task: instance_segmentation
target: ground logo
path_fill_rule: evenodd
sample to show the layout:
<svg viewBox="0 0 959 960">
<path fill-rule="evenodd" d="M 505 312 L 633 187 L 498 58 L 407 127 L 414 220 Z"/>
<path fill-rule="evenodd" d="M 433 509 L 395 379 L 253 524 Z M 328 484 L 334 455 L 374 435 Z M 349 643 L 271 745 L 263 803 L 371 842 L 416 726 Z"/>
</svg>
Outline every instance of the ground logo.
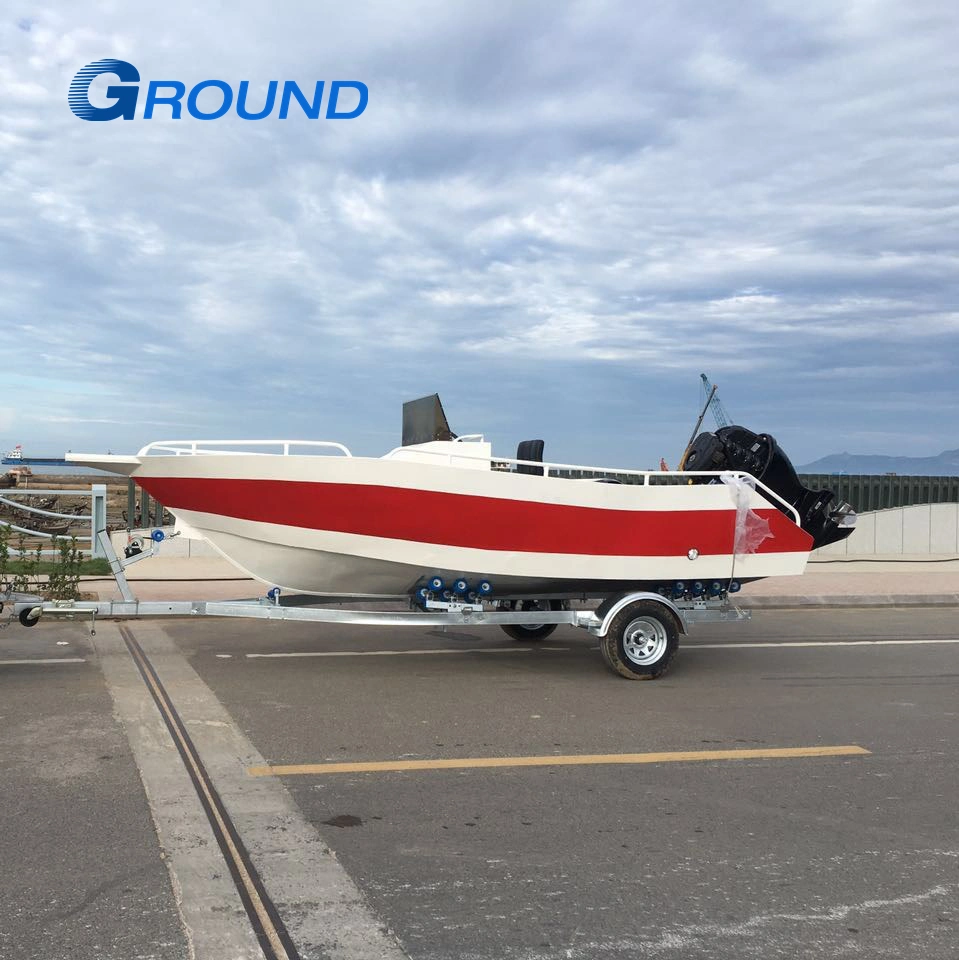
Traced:
<svg viewBox="0 0 959 960">
<path fill-rule="evenodd" d="M 240 80 L 236 90 L 227 81 L 211 79 L 196 83 L 188 92 L 185 84 L 177 80 L 150 80 L 147 87 L 142 119 L 151 120 L 155 115 L 180 120 L 185 107 L 187 115 L 197 120 L 217 120 L 233 110 L 242 120 L 261 120 L 271 116 L 278 102 L 277 119 L 288 119 L 292 107 L 308 119 L 320 119 L 326 83 L 321 80 L 315 83 L 311 97 L 293 81 L 269 80 L 265 91 L 257 90 L 256 109 L 251 109 L 250 81 Z M 140 92 L 140 72 L 129 62 L 107 58 L 87 64 L 73 77 L 68 94 L 68 106 L 78 118 L 88 121 L 135 120 Z M 356 119 L 366 110 L 369 96 L 367 84 L 357 81 L 335 80 L 330 82 L 326 105 L 325 119 Z M 106 96 L 115 102 L 107 106 L 96 106 L 89 101 L 89 89 L 94 80 L 104 74 L 114 75 L 119 82 L 106 87 Z M 340 97 L 345 89 L 358 95 L 358 104 L 349 108 L 341 108 Z"/>
</svg>

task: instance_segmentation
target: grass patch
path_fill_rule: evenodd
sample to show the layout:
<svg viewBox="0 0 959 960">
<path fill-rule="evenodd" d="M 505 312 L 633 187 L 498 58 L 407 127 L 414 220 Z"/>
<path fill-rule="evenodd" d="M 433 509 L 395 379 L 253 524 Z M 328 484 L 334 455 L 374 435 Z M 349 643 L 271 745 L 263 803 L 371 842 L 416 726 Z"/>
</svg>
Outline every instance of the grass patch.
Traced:
<svg viewBox="0 0 959 960">
<path fill-rule="evenodd" d="M 6 570 L 13 574 L 28 574 L 49 575 L 58 571 L 61 565 L 53 561 L 16 560 L 12 559 L 6 563 Z M 102 558 L 89 558 L 80 561 L 76 573 L 81 576 L 99 576 L 111 574 L 109 562 Z"/>
</svg>

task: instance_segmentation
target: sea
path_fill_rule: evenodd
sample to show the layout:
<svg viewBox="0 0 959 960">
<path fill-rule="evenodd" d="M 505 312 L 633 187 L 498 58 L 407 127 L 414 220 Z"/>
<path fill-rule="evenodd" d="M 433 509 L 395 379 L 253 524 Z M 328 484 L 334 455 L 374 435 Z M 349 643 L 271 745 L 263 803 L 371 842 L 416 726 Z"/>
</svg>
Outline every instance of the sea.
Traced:
<svg viewBox="0 0 959 960">
<path fill-rule="evenodd" d="M 58 476 L 87 476 L 92 477 L 101 476 L 108 477 L 117 475 L 103 471 L 75 465 L 63 465 L 37 466 L 31 465 L 29 468 L 33 477 L 39 477 L 47 475 Z M 14 464 L 0 465 L 0 475 L 14 468 Z"/>
<path fill-rule="evenodd" d="M 93 476 L 117 476 L 108 472 L 80 466 L 72 465 L 67 465 L 63 466 L 30 466 L 32 476 L 50 475 L 63 476 L 70 475 Z M 11 469 L 7 466 L 0 469 L 0 472 Z"/>
</svg>

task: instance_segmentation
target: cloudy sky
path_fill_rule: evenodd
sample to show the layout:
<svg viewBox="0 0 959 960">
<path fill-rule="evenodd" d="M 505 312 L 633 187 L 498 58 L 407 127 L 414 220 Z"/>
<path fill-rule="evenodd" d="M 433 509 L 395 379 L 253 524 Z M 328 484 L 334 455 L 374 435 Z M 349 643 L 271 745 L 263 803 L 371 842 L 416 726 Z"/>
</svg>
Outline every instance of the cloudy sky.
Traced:
<svg viewBox="0 0 959 960">
<path fill-rule="evenodd" d="M 526 437 L 543 436 L 550 459 L 631 466 L 677 461 L 697 413 L 700 371 L 710 374 L 734 420 L 775 435 L 798 464 L 835 451 L 924 455 L 959 446 L 959 79 L 959 8 L 942 0 L 661 2 L 253 2 L 144 4 L 11 1 L 0 10 L 0 328 L 6 349 L 0 381 L 0 443 L 46 453 L 85 449 L 126 451 L 160 438 L 280 436 L 343 440 L 359 453 L 379 454 L 399 442 L 401 401 L 439 390 L 457 432 L 485 432 L 502 454 Z M 241 119 L 141 119 L 147 80 L 249 80 L 252 103 L 271 81 L 361 80 L 370 88 L 368 109 L 356 120 Z M 136 120 L 84 123 L 67 108 L 68 84 L 80 67 L 106 56 L 131 61 L 143 80 Z M 105 76 L 91 88 L 91 101 L 105 106 Z"/>
</svg>

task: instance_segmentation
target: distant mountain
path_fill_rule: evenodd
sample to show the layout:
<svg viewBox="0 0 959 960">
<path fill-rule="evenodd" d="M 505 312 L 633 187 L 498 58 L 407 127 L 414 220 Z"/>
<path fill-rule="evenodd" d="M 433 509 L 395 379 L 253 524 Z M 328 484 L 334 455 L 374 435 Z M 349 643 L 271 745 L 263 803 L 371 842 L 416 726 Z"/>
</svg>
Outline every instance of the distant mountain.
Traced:
<svg viewBox="0 0 959 960">
<path fill-rule="evenodd" d="M 959 476 L 959 448 L 930 457 L 905 457 L 870 455 L 857 455 L 848 453 L 832 454 L 805 465 L 795 467 L 798 473 L 823 474 L 878 475 L 892 473 L 902 476 Z"/>
</svg>

